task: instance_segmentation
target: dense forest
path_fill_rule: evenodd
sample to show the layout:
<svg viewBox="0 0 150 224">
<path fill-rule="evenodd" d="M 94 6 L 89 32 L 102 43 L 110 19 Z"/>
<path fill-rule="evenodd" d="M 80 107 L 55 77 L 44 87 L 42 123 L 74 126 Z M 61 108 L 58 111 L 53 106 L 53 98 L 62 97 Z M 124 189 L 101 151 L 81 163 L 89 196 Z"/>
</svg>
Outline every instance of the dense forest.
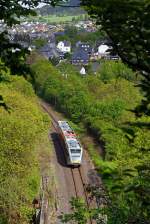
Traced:
<svg viewBox="0 0 150 224">
<path fill-rule="evenodd" d="M 149 116 L 143 116 L 137 119 L 133 112 L 134 108 L 139 105 L 143 96 L 139 88 L 136 87 L 140 81 L 141 77 L 135 73 L 121 62 L 103 62 L 100 70 L 97 75 L 89 75 L 85 78 L 81 77 L 75 67 L 61 63 L 57 68 L 52 66 L 48 61 L 36 55 L 31 55 L 32 63 L 31 67 L 35 77 L 35 86 L 37 93 L 58 110 L 65 114 L 69 119 L 80 127 L 91 132 L 101 142 L 103 142 L 105 151 L 105 159 L 103 160 L 95 150 L 90 147 L 90 152 L 98 171 L 102 177 L 108 193 L 111 202 L 105 212 L 108 214 L 108 223 L 120 224 L 127 223 L 148 223 L 150 213 L 149 208 L 149 189 L 150 185 L 149 180 L 150 177 L 148 171 L 149 167 L 149 157 L 150 131 L 148 127 L 150 120 Z"/>
<path fill-rule="evenodd" d="M 48 125 L 49 121 L 47 116 L 42 112 L 39 106 L 31 84 L 21 77 L 15 76 L 10 76 L 10 71 L 6 67 L 6 72 L 1 73 L 2 82 L 0 84 L 0 91 L 3 95 L 4 104 L 0 108 L 0 193 L 0 223 L 4 224 L 7 223 L 28 223 L 32 218 L 33 212 L 32 201 L 39 192 L 40 178 L 39 155 L 41 148 L 41 142 L 46 145 L 45 135 L 47 136 Z"/>
</svg>

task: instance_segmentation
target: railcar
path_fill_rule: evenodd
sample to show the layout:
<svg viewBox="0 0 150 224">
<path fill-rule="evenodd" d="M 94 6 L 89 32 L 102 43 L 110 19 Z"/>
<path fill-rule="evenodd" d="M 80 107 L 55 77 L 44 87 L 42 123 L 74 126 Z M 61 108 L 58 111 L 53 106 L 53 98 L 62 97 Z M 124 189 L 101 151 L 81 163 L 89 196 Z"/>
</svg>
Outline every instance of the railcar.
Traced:
<svg viewBox="0 0 150 224">
<path fill-rule="evenodd" d="M 59 135 L 64 147 L 65 157 L 66 157 L 67 165 L 76 166 L 80 166 L 82 162 L 83 149 L 73 129 L 72 129 L 67 121 L 58 121 L 58 131 Z"/>
</svg>

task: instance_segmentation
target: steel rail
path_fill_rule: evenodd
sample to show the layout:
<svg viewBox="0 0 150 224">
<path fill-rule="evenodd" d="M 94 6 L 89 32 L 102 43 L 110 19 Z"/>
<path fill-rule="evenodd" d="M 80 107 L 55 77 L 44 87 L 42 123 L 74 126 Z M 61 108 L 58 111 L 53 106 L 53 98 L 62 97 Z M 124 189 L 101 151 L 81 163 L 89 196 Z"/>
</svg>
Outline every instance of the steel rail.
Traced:
<svg viewBox="0 0 150 224">
<path fill-rule="evenodd" d="M 80 168 L 74 168 L 70 167 L 73 181 L 74 185 L 75 195 L 76 193 L 76 198 L 80 197 L 79 196 L 77 189 L 78 182 L 77 184 L 76 181 L 75 174 L 74 170 L 78 170 L 78 174 L 80 178 L 82 184 L 84 195 L 85 201 L 89 209 L 90 207 L 88 200 L 88 196 L 86 191 L 84 182 L 81 172 Z M 47 112 L 52 119 L 52 125 L 56 132 L 58 131 L 56 127 L 56 126 L 58 122 L 56 118 L 54 117 L 53 113 L 52 113 L 48 110 L 46 105 L 41 102 L 41 105 L 43 109 Z M 89 223 L 91 224 L 93 223 L 90 217 Z M 63 157 L 65 158 L 64 150 L 62 150 L 63 152 Z"/>
</svg>

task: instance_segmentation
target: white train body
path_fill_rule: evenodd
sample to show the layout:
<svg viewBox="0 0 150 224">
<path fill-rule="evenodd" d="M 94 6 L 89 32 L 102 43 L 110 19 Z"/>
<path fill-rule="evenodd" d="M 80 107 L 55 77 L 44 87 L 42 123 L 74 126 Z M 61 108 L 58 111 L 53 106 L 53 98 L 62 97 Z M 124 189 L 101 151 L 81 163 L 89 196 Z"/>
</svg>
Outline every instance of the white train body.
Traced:
<svg viewBox="0 0 150 224">
<path fill-rule="evenodd" d="M 73 130 L 69 125 L 67 121 L 58 121 L 58 128 L 59 134 L 61 139 L 64 144 L 65 156 L 66 156 L 67 164 L 69 165 L 76 166 L 81 165 L 82 159 L 83 150 L 78 140 L 76 135 Z"/>
</svg>

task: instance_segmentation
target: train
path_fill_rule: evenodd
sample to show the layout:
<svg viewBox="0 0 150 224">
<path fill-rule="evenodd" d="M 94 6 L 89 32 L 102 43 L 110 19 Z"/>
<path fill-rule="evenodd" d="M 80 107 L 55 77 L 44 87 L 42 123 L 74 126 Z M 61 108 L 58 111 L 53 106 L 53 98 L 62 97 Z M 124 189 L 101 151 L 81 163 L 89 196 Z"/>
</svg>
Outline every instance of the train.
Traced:
<svg viewBox="0 0 150 224">
<path fill-rule="evenodd" d="M 58 121 L 58 133 L 62 143 L 63 143 L 63 146 L 66 160 L 67 164 L 68 165 L 76 167 L 76 166 L 80 166 L 82 162 L 83 150 L 83 149 L 73 129 L 72 129 L 67 121 Z"/>
</svg>

